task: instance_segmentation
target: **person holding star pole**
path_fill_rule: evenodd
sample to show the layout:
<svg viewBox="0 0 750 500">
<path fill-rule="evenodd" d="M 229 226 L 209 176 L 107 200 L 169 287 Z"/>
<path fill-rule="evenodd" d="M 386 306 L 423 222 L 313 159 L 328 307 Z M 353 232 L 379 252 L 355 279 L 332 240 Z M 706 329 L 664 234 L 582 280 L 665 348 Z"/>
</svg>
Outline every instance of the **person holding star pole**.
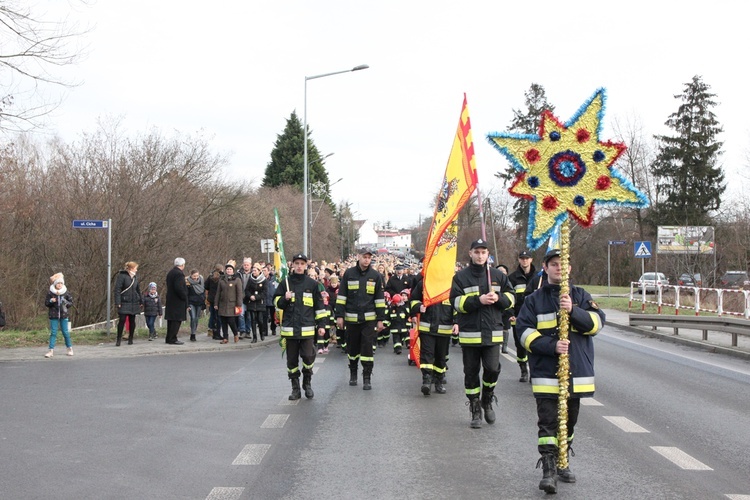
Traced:
<svg viewBox="0 0 750 500">
<path fill-rule="evenodd" d="M 599 141 L 605 101 L 604 89 L 599 89 L 579 110 L 568 123 L 563 124 L 549 111 L 543 112 L 538 134 L 526 135 L 495 133 L 487 135 L 489 142 L 511 162 L 519 173 L 509 190 L 512 195 L 527 199 L 530 204 L 527 244 L 530 249 L 537 249 L 560 227 L 560 249 L 554 249 L 545 256 L 544 265 L 549 280 L 537 292 L 526 298 L 517 319 L 517 325 L 523 345 L 529 352 L 532 389 L 537 400 L 539 464 L 543 464 L 543 477 L 538 487 L 548 493 L 556 493 L 558 476 L 562 481 L 572 483 L 576 480 L 568 465 L 568 447 L 577 419 L 581 397 L 592 397 L 594 392 L 593 337 L 603 327 L 604 315 L 585 290 L 569 284 L 570 258 L 569 215 L 586 228 L 594 223 L 594 202 L 637 208 L 647 207 L 649 201 L 613 165 L 626 148 L 624 144 Z M 557 415 L 548 402 L 556 400 Z"/>
</svg>

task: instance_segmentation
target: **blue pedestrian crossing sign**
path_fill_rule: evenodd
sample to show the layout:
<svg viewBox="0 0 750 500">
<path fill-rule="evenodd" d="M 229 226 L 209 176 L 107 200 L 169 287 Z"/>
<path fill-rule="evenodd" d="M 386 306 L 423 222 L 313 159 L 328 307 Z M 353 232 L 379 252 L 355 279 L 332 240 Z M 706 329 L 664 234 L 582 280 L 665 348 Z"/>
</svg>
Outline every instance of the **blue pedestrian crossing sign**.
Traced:
<svg viewBox="0 0 750 500">
<path fill-rule="evenodd" d="M 651 241 L 634 241 L 634 253 L 636 258 L 648 258 L 652 257 L 651 246 Z"/>
</svg>

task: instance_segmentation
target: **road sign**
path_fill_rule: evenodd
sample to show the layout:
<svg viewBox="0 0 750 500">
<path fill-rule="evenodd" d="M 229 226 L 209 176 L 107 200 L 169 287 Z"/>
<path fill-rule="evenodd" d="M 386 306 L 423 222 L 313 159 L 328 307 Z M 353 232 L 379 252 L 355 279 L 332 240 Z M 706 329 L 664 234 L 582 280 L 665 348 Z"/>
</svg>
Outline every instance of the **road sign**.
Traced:
<svg viewBox="0 0 750 500">
<path fill-rule="evenodd" d="M 651 246 L 651 241 L 635 241 L 634 244 L 634 253 L 636 258 L 648 258 L 652 257 Z"/>
<path fill-rule="evenodd" d="M 264 253 L 274 253 L 275 250 L 274 241 L 273 239 L 262 239 L 261 242 L 261 252 Z"/>
<path fill-rule="evenodd" d="M 72 220 L 72 228 L 95 228 L 104 229 L 108 228 L 108 220 Z"/>
<path fill-rule="evenodd" d="M 625 245 L 627 241 L 623 240 L 610 240 L 609 243 L 609 245 Z"/>
</svg>

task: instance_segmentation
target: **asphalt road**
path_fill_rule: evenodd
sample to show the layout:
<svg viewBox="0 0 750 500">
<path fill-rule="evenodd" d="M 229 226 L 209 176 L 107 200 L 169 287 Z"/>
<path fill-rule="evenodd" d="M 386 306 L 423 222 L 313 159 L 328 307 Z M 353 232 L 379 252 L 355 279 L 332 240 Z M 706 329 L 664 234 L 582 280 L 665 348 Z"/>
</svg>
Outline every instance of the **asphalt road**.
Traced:
<svg viewBox="0 0 750 500">
<path fill-rule="evenodd" d="M 316 398 L 289 404 L 285 365 L 277 345 L 260 348 L 162 356 L 62 359 L 0 362 L 0 447 L 0 498 L 69 499 L 75 498 L 234 499 L 307 499 L 540 498 L 547 496 L 536 488 L 542 473 L 537 468 L 535 404 L 528 384 L 518 383 L 518 369 L 510 356 L 505 359 L 497 393 L 500 401 L 497 424 L 473 431 L 463 394 L 460 349 L 452 348 L 446 395 L 421 396 L 419 371 L 388 349 L 377 351 L 372 392 L 349 386 L 345 357 L 339 350 L 318 357 L 313 385 Z M 750 499 L 750 456 L 744 446 L 750 441 L 750 362 L 662 342 L 608 325 L 596 339 L 597 394 L 581 411 L 570 465 L 579 478 L 576 484 L 559 483 L 556 498 L 621 499 Z"/>
</svg>

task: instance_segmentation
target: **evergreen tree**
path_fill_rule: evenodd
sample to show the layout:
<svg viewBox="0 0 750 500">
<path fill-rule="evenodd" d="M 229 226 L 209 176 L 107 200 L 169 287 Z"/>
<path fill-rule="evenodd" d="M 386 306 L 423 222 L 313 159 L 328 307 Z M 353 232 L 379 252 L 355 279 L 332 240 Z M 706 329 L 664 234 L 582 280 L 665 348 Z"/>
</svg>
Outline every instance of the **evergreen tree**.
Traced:
<svg viewBox="0 0 750 500">
<path fill-rule="evenodd" d="M 655 136 L 660 145 L 652 169 L 656 182 L 657 201 L 649 217 L 653 225 L 707 225 L 711 223 L 710 212 L 719 209 L 722 195 L 726 188 L 723 169 L 718 163 L 723 143 L 716 140 L 722 129 L 711 109 L 717 105 L 709 87 L 697 74 L 690 82 L 685 84 L 683 94 L 673 96 L 682 101 L 677 111 L 669 116 L 665 124 L 676 133 L 672 136 Z"/>
<path fill-rule="evenodd" d="M 293 111 L 287 121 L 283 132 L 277 136 L 271 155 L 271 160 L 267 165 L 261 187 L 276 187 L 284 185 L 294 185 L 302 192 L 304 173 L 303 165 L 304 159 L 304 134 L 303 125 L 294 111 Z M 321 197 L 330 204 L 330 188 L 328 174 L 325 168 L 324 160 L 311 138 L 312 134 L 308 124 L 308 172 L 309 192 L 312 193 L 312 187 L 315 187 L 315 196 Z"/>
<path fill-rule="evenodd" d="M 528 91 L 524 93 L 526 109 L 524 111 L 513 109 L 513 119 L 507 130 L 521 134 L 530 135 L 538 135 L 542 112 L 548 110 L 554 113 L 554 106 L 548 103 L 543 85 L 532 83 Z M 514 220 L 516 224 L 516 232 L 522 240 L 528 226 L 529 210 L 529 201 L 522 198 L 516 198 L 514 204 Z M 496 172 L 495 176 L 501 180 L 506 186 L 514 180 L 518 173 L 512 165 L 508 163 L 507 170 Z"/>
</svg>

